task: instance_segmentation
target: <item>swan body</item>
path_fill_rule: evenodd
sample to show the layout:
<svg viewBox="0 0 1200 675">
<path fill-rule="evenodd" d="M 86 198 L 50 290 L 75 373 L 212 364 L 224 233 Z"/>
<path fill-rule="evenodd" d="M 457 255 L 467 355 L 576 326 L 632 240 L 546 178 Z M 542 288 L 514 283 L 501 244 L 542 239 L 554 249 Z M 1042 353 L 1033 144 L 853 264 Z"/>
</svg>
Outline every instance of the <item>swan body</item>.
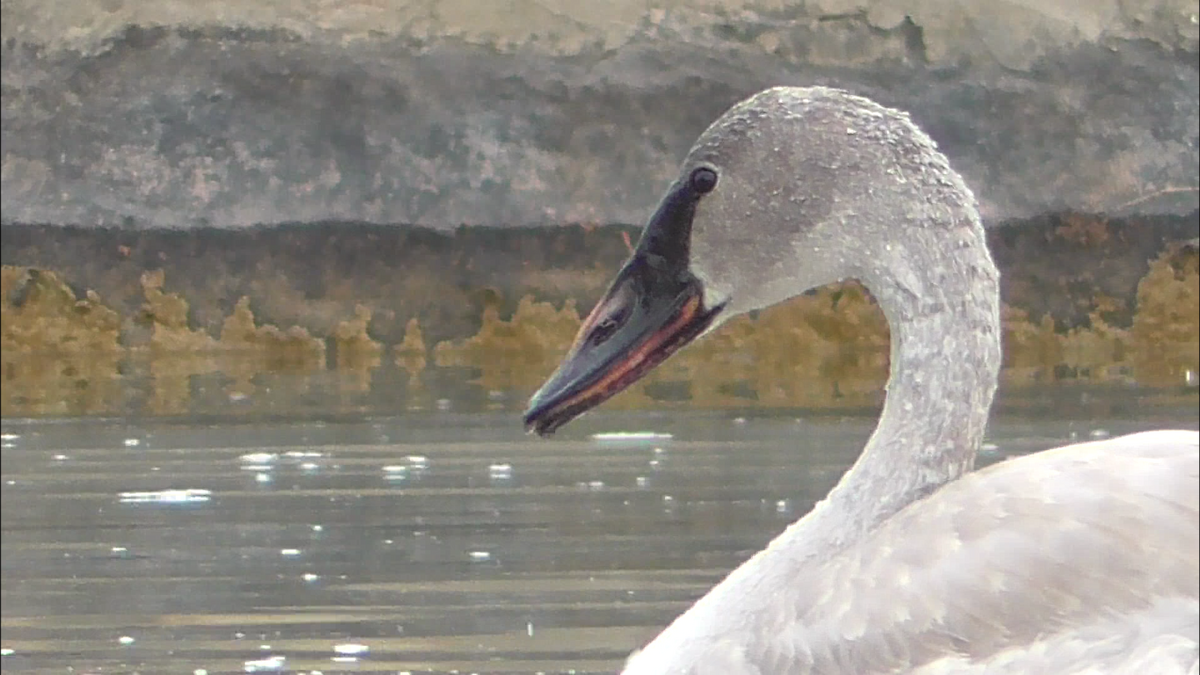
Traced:
<svg viewBox="0 0 1200 675">
<path fill-rule="evenodd" d="M 750 674 L 831 673 L 1185 673 L 1195 666 L 1197 637 L 1197 437 L 1187 431 L 1155 431 L 1047 451 L 970 473 L 896 514 L 855 545 L 817 564 L 797 559 L 787 532 L 729 576 L 627 665 L 626 673 Z"/>
<path fill-rule="evenodd" d="M 880 422 L 859 459 L 824 500 L 699 600 L 626 664 L 626 675 L 749 675 L 914 673 L 1200 673 L 1200 436 L 1194 431 L 1156 431 L 1053 449 L 972 472 L 994 393 L 1001 360 L 998 274 L 987 249 L 973 195 L 926 134 L 901 113 L 837 89 L 771 88 L 733 107 L 699 137 L 626 265 L 588 318 L 563 363 L 531 401 L 525 424 L 544 435 L 625 388 L 681 347 L 729 318 L 840 279 L 858 278 L 873 292 L 891 326 L 891 372 Z"/>
</svg>

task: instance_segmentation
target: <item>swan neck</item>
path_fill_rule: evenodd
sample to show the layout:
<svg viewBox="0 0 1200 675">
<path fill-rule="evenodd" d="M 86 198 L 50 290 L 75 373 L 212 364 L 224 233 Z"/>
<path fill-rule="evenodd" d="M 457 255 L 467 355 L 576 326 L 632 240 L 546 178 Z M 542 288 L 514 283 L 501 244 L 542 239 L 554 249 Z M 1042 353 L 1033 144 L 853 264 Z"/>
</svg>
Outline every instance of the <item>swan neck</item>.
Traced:
<svg viewBox="0 0 1200 675">
<path fill-rule="evenodd" d="M 905 254 L 916 263 L 904 273 L 863 279 L 882 307 L 891 327 L 891 373 L 882 416 L 862 455 L 826 498 L 727 578 L 656 639 L 625 671 L 629 675 L 663 671 L 663 663 L 680 664 L 692 654 L 703 654 L 712 636 L 752 623 L 754 608 L 775 598 L 761 590 L 791 588 L 811 570 L 862 539 L 898 511 L 970 470 L 982 439 L 1001 359 L 998 275 L 982 241 L 982 228 L 975 227 L 978 244 L 945 256 Z M 749 602 L 747 610 L 730 611 Z"/>
<path fill-rule="evenodd" d="M 1001 362 L 998 274 L 983 242 L 982 227 L 968 230 L 965 241 L 976 245 L 960 246 L 951 252 L 932 247 L 906 252 L 904 259 L 913 262 L 867 282 L 888 319 L 891 332 L 891 366 L 885 402 L 879 423 L 860 457 L 827 498 L 825 508 L 833 522 L 842 522 L 840 538 L 848 542 L 860 538 L 899 510 L 971 470 L 983 437 Z"/>
</svg>

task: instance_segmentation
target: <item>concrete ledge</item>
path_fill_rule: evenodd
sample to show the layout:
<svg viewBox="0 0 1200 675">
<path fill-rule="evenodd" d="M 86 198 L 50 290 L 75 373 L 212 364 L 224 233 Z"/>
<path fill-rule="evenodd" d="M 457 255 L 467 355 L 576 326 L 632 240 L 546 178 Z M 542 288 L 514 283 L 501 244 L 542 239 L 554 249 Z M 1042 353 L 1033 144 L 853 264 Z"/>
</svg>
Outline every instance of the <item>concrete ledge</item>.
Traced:
<svg viewBox="0 0 1200 675">
<path fill-rule="evenodd" d="M 896 0 L 872 3 L 831 0 L 800 5 L 746 0 L 664 3 L 542 1 L 499 6 L 469 2 L 324 3 L 312 1 L 161 3 L 144 0 L 13 1 L 3 4 L 3 116 L 0 206 L 5 222 L 180 228 L 337 220 L 432 226 L 642 222 L 694 137 L 728 105 L 771 84 L 825 84 L 844 87 L 906 110 L 937 140 L 977 193 L 989 224 L 1069 210 L 1120 215 L 1191 213 L 1200 201 L 1200 87 L 1195 4 L 1172 0 L 1117 2 L 977 3 L 952 0 Z"/>
</svg>

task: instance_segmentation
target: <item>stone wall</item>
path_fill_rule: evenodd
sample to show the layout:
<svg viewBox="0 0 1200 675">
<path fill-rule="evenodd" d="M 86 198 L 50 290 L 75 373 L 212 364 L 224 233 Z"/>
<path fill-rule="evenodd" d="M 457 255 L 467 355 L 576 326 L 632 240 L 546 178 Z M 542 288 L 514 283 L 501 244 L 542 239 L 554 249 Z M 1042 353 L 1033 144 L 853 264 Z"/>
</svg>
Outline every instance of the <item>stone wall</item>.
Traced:
<svg viewBox="0 0 1200 675">
<path fill-rule="evenodd" d="M 986 3 L 961 0 L 814 1 L 722 0 L 584 2 L 579 0 L 329 2 L 325 0 L 162 2 L 158 0 L 5 0 L 2 6 L 3 98 L 0 212 L 6 228 L 20 222 L 182 228 L 332 219 L 431 226 L 642 222 L 694 137 L 729 104 L 771 84 L 835 84 L 912 111 L 969 180 L 990 223 L 1067 211 L 1128 215 L 1193 212 L 1198 202 L 1198 17 L 1194 0 L 1070 1 Z"/>
</svg>

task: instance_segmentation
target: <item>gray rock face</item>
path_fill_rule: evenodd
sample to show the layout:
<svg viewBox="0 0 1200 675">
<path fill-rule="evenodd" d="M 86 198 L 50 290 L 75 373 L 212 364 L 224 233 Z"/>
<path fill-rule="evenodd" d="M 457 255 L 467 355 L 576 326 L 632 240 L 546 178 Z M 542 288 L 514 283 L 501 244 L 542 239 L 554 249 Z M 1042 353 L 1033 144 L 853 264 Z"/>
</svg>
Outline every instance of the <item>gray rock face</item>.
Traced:
<svg viewBox="0 0 1200 675">
<path fill-rule="evenodd" d="M 639 223 L 645 218 L 695 136 L 731 103 L 774 83 L 840 86 L 907 110 L 935 138 L 978 195 L 986 219 L 993 223 L 1067 210 L 1128 214 L 1186 214 L 1197 208 L 1200 156 L 1200 84 L 1195 3 L 1159 0 L 1006 4 L 911 0 L 869 3 L 828 0 L 793 6 L 741 0 L 677 3 L 672 10 L 646 9 L 645 3 L 586 3 L 570 0 L 513 3 L 509 11 L 467 2 L 320 3 L 315 0 L 283 0 L 273 3 L 167 3 L 115 0 L 78 0 L 48 5 L 32 0 L 5 1 L 3 11 L 2 217 L 4 221 L 185 228 L 331 219 L 451 227 L 461 224 Z"/>
</svg>

